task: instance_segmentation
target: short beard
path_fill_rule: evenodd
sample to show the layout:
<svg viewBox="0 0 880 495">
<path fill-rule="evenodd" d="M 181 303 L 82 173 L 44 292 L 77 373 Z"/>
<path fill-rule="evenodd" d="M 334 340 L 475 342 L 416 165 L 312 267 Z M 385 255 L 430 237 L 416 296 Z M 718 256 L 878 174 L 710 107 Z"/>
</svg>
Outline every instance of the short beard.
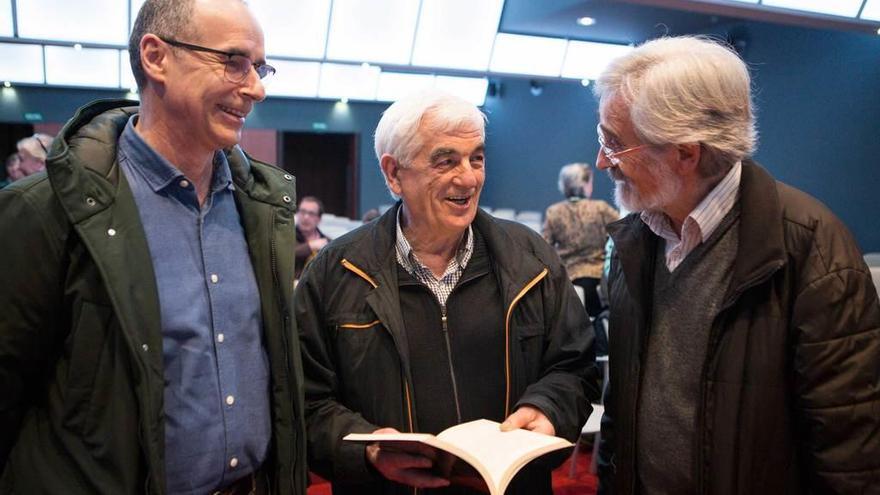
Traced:
<svg viewBox="0 0 880 495">
<path fill-rule="evenodd" d="M 615 174 L 609 168 L 609 175 L 615 183 L 614 200 L 619 209 L 623 209 L 630 212 L 659 211 L 674 201 L 682 189 L 682 180 L 669 167 L 661 162 L 656 162 L 652 164 L 645 164 L 639 166 L 648 166 L 654 181 L 659 186 L 650 196 L 644 196 L 634 189 L 630 180 L 619 173 Z"/>
</svg>

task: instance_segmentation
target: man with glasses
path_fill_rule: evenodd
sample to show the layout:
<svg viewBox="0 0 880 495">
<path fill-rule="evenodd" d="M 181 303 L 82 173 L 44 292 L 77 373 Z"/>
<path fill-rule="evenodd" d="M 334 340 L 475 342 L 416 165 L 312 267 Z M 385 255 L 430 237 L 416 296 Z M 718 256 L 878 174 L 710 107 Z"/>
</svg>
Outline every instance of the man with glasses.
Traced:
<svg viewBox="0 0 880 495">
<path fill-rule="evenodd" d="M 595 84 L 600 107 L 598 168 L 606 170 L 615 182 L 617 203 L 634 213 L 608 227 L 615 244 L 610 276 L 610 373 L 600 453 L 600 493 L 707 493 L 718 494 L 821 493 L 880 493 L 880 305 L 868 270 L 849 231 L 830 211 L 810 196 L 777 181 L 751 159 L 756 141 L 748 68 L 732 50 L 705 38 L 685 37 L 653 40 L 611 63 Z"/>
<path fill-rule="evenodd" d="M 291 316 L 294 257 L 289 247 L 294 243 L 294 179 L 283 171 L 250 158 L 237 146 L 247 114 L 265 97 L 264 83 L 275 70 L 265 63 L 263 32 L 244 3 L 238 0 L 146 0 L 133 27 L 129 49 L 142 103 L 102 101 L 83 106 L 64 128 L 49 152 L 47 174 L 14 184 L 0 192 L 0 250 L 9 262 L 0 293 L 0 492 L 88 494 L 171 493 L 274 494 L 305 494 L 306 478 L 300 354 Z"/>
<path fill-rule="evenodd" d="M 319 228 L 320 221 L 324 211 L 323 203 L 317 198 L 313 196 L 305 196 L 300 201 L 296 215 L 296 246 L 295 251 L 296 257 L 295 278 L 299 279 L 306 265 L 314 258 L 317 253 L 327 245 L 330 240 Z"/>
</svg>

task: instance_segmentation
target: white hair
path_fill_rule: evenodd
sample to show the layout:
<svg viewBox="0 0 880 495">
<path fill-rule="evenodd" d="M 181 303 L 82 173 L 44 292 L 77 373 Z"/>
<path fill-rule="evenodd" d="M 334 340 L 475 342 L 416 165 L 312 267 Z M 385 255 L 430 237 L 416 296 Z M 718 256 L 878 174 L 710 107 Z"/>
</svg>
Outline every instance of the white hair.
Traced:
<svg viewBox="0 0 880 495">
<path fill-rule="evenodd" d="M 391 105 L 383 114 L 374 134 L 374 147 L 377 159 L 387 154 L 393 157 L 404 167 L 409 166 L 424 144 L 424 131 L 444 133 L 462 129 L 478 129 L 485 140 L 486 117 L 475 105 L 459 97 L 434 89 L 417 92 L 403 98 Z M 423 125 L 430 115 L 430 129 L 423 129 Z"/>
<path fill-rule="evenodd" d="M 567 198 L 584 195 L 583 187 L 590 182 L 592 175 L 589 164 L 584 163 L 572 163 L 564 166 L 560 169 L 558 181 L 558 187 L 560 192 Z"/>
<path fill-rule="evenodd" d="M 17 149 L 26 151 L 33 157 L 38 160 L 45 162 L 54 137 L 45 134 L 37 133 L 33 135 L 22 139 L 17 142 Z"/>
<path fill-rule="evenodd" d="M 649 144 L 672 144 L 701 143 L 704 151 L 700 166 L 701 173 L 709 178 L 729 169 L 735 162 L 751 155 L 756 148 L 757 134 L 752 107 L 749 69 L 736 53 L 727 47 L 706 37 L 683 36 L 661 38 L 647 42 L 612 62 L 594 84 L 594 92 L 601 102 L 620 95 L 628 106 L 635 131 L 640 138 Z"/>
</svg>

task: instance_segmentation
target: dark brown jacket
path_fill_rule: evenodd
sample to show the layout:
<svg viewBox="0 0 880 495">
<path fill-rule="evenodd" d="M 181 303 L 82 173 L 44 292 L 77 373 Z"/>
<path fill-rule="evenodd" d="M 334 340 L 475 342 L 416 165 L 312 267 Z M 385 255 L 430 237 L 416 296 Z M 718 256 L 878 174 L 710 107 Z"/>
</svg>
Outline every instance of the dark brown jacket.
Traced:
<svg viewBox="0 0 880 495">
<path fill-rule="evenodd" d="M 694 438 L 696 494 L 733 494 L 880 493 L 880 304 L 871 277 L 853 238 L 843 224 L 819 202 L 804 193 L 776 181 L 758 165 L 747 161 L 743 167 L 740 197 L 739 243 L 731 286 L 725 290 L 723 307 L 708 331 L 710 344 L 703 367 Z M 618 495 L 636 493 L 637 480 L 635 422 L 641 370 L 650 323 L 653 267 L 658 239 L 635 214 L 608 226 L 616 246 L 610 278 L 610 385 L 606 401 L 600 469 L 601 491 Z M 657 487 L 672 492 L 686 493 L 678 487 Z"/>
</svg>

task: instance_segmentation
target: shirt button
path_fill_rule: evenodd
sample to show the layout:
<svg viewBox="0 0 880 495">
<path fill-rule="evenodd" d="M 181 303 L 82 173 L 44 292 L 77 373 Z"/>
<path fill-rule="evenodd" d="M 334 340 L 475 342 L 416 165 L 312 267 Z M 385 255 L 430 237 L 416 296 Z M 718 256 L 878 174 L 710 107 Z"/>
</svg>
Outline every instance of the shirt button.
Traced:
<svg viewBox="0 0 880 495">
<path fill-rule="evenodd" d="M 231 468 L 235 468 L 238 464 L 238 459 L 235 457 L 234 457 L 230 459 L 229 464 Z"/>
<path fill-rule="evenodd" d="M 211 274 L 210 277 L 211 282 L 216 284 L 217 283 L 219 282 L 219 276 L 216 274 Z"/>
<path fill-rule="evenodd" d="M 225 335 L 221 333 L 217 335 L 217 340 L 219 343 L 223 343 L 225 338 L 224 336 Z"/>
<path fill-rule="evenodd" d="M 190 183 L 185 179 L 181 180 L 180 179 L 179 186 L 182 188 L 188 188 Z"/>
<path fill-rule="evenodd" d="M 231 406 L 233 405 L 235 400 L 233 396 L 231 395 L 229 395 L 226 397 L 226 401 L 227 405 Z"/>
</svg>

